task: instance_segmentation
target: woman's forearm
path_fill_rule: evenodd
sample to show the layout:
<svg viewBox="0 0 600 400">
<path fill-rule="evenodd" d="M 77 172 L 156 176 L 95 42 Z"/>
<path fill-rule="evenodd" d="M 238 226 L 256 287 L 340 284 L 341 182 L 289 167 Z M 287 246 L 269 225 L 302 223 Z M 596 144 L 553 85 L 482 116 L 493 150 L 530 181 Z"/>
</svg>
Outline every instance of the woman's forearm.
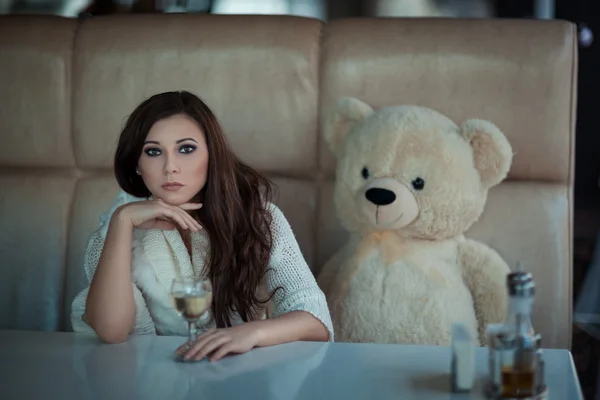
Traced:
<svg viewBox="0 0 600 400">
<path fill-rule="evenodd" d="M 257 347 L 266 347 L 294 341 L 329 341 L 329 331 L 319 320 L 309 313 L 302 311 L 294 311 L 276 318 L 263 320 L 259 321 L 255 321 L 256 325 L 258 341 L 257 342 Z"/>
<path fill-rule="evenodd" d="M 100 339 L 110 343 L 117 343 L 125 341 L 133 328 L 135 323 L 136 310 L 133 292 L 131 274 L 131 250 L 133 230 L 132 224 L 117 211 L 113 215 L 110 222 L 101 256 L 89 289 L 86 303 L 85 320 L 94 330 Z"/>
</svg>

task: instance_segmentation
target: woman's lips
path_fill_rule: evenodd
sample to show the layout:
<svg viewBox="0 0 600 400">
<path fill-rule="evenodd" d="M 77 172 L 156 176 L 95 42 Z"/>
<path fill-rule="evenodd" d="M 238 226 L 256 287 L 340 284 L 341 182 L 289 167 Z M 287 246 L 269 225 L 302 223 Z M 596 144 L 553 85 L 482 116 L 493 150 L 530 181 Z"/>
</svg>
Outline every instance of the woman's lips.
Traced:
<svg viewBox="0 0 600 400">
<path fill-rule="evenodd" d="M 164 189 L 170 191 L 176 191 L 182 188 L 184 185 L 178 182 L 168 182 L 162 185 L 163 190 Z"/>
</svg>

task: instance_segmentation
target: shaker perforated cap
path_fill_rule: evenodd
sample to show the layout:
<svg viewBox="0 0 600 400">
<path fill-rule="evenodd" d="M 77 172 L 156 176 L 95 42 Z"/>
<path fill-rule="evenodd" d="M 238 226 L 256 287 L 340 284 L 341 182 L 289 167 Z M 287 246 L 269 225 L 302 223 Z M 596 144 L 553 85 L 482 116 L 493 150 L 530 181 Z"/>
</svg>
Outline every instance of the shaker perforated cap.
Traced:
<svg viewBox="0 0 600 400">
<path fill-rule="evenodd" d="M 517 270 L 508 274 L 507 279 L 507 285 L 508 291 L 510 296 L 527 297 L 535 295 L 535 283 L 532 274 L 528 272 L 524 272 L 522 266 L 521 262 L 517 262 Z"/>
</svg>

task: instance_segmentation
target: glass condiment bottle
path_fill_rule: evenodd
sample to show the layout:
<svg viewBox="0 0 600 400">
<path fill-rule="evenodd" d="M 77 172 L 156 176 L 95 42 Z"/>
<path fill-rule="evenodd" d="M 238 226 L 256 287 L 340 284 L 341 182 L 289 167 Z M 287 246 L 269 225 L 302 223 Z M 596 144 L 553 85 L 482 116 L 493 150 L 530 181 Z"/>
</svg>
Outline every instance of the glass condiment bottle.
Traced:
<svg viewBox="0 0 600 400">
<path fill-rule="evenodd" d="M 509 297 L 509 304 L 507 317 L 503 325 L 503 331 L 500 338 L 504 345 L 500 353 L 501 383 L 501 397 L 518 398 L 526 398 L 535 394 L 536 386 L 536 365 L 537 353 L 540 343 L 540 336 L 536 335 L 532 323 L 532 315 L 535 292 L 535 284 L 531 273 L 524 272 L 520 262 L 516 271 L 509 274 L 507 278 L 507 286 Z"/>
</svg>

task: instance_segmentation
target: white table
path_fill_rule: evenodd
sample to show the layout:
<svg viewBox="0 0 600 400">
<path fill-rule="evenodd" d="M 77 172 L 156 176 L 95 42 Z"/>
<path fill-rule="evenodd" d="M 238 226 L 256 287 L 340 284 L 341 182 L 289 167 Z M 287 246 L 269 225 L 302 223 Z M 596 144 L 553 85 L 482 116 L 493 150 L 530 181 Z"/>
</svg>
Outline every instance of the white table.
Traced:
<svg viewBox="0 0 600 400">
<path fill-rule="evenodd" d="M 173 351 L 186 339 L 178 337 L 132 337 L 128 342 L 116 345 L 101 344 L 96 338 L 77 334 L 11 331 L 0 331 L 0 398 L 5 400 L 46 399 L 76 400 L 91 399 L 167 399 L 171 400 L 188 399 L 308 400 L 333 399 L 401 399 L 414 400 L 481 399 L 481 380 L 487 372 L 487 350 L 481 347 L 477 355 L 478 382 L 472 394 L 452 394 L 449 389 L 450 350 L 440 347 L 337 343 L 315 343 L 301 342 L 260 349 L 212 363 L 205 361 L 189 365 L 173 361 Z M 554 400 L 583 400 L 570 353 L 566 350 L 546 350 L 545 355 L 547 362 L 546 378 L 550 388 L 550 398 Z"/>
</svg>

